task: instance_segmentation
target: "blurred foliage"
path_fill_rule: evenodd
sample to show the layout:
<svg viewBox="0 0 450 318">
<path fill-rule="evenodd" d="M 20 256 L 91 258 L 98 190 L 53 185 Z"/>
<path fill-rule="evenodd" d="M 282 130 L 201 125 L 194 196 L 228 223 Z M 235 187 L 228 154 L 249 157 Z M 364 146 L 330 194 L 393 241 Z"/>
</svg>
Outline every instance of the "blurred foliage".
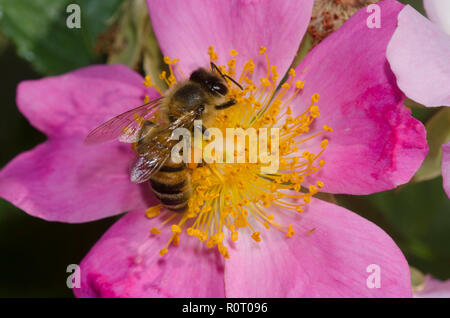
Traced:
<svg viewBox="0 0 450 318">
<path fill-rule="evenodd" d="M 3 32 L 13 41 L 17 48 L 17 53 L 23 58 L 30 62 L 36 70 L 43 74 L 48 75 L 58 74 L 91 64 L 100 61 L 100 57 L 95 51 L 95 45 L 98 34 L 107 27 L 107 22 L 116 11 L 122 0 L 95 1 L 83 0 L 60 0 L 56 1 L 40 0 L 0 0 L 0 26 Z M 66 25 L 66 20 L 69 15 L 66 11 L 66 7 L 72 3 L 78 4 L 81 8 L 81 28 L 69 29 Z"/>
<path fill-rule="evenodd" d="M 413 267 L 410 267 L 411 277 L 411 281 L 413 289 L 413 293 L 415 291 L 420 291 L 425 285 L 425 276 L 422 272 L 417 269 Z"/>
<path fill-rule="evenodd" d="M 0 248 L 2 260 L 0 264 L 0 271 L 3 273 L 0 278 L 0 297 L 73 297 L 72 292 L 66 285 L 66 280 L 69 275 L 66 271 L 68 264 L 79 264 L 82 259 L 93 245 L 116 219 L 112 218 L 95 222 L 80 224 L 66 224 L 46 221 L 27 215 L 5 201 L 0 199 Z"/>
<path fill-rule="evenodd" d="M 124 64 L 137 71 L 151 76 L 153 83 L 161 88 L 167 88 L 166 83 L 158 75 L 163 71 L 169 72 L 166 64 L 163 61 L 163 57 L 161 52 L 149 18 L 145 0 L 127 0 L 122 5 L 114 25 L 112 29 L 115 35 L 115 37 L 109 49 L 107 62 L 111 64 L 116 63 Z"/>
<path fill-rule="evenodd" d="M 78 264 L 84 256 L 116 218 L 112 218 L 84 224 L 66 224 L 54 222 L 48 222 L 28 215 L 4 200 L 0 198 L 0 251 L 1 255 L 0 270 L 0 297 L 72 297 L 72 291 L 66 287 L 66 269 L 68 264 Z M 3 74 L 8 74 L 0 78 L 0 100 L 2 104 L 0 111 L 0 167 L 2 167 L 19 153 L 29 150 L 39 143 L 45 140 L 44 135 L 31 127 L 25 118 L 19 113 L 15 104 L 15 92 L 17 84 L 24 79 L 32 79 L 40 76 L 32 70 L 30 65 L 16 55 L 13 46 L 9 45 L 0 54 L 0 68 Z M 0 43 L 7 42 L 0 32 Z"/>
<path fill-rule="evenodd" d="M 418 183 L 410 183 L 393 190 L 366 196 L 335 195 L 339 204 L 357 213 L 382 227 L 394 240 L 404 253 L 410 264 L 426 273 L 431 273 L 436 277 L 442 279 L 450 279 L 450 201 L 447 197 L 442 187 L 442 178 L 438 177 L 431 180 Z"/>
<path fill-rule="evenodd" d="M 26 119 L 19 113 L 15 104 L 15 88 L 20 81 L 63 72 L 104 60 L 110 63 L 122 63 L 142 73 L 150 74 L 155 81 L 162 68 L 161 55 L 155 39 L 143 0 L 110 0 L 106 1 L 72 0 L 0 0 L 0 68 L 5 75 L 0 80 L 0 100 L 2 104 L 0 111 L 0 168 L 20 153 L 26 151 L 45 140 L 44 136 L 29 125 Z M 338 195 L 334 197 L 322 194 L 322 199 L 340 204 L 377 224 L 387 232 L 399 246 L 412 266 L 425 273 L 430 273 L 441 279 L 450 279 L 450 203 L 442 188 L 442 178 L 438 176 L 438 146 L 442 137 L 439 132 L 445 130 L 445 110 L 425 108 L 411 101 L 406 101 L 406 105 L 412 109 L 413 115 L 427 125 L 431 150 L 426 165 L 433 166 L 432 173 L 419 172 L 415 181 L 429 180 L 405 185 L 393 190 L 366 196 Z M 30 296 L 49 297 L 72 297 L 72 291 L 66 287 L 66 269 L 68 264 L 78 263 L 104 232 L 118 217 L 82 224 L 65 224 L 41 220 L 28 215 L 0 198 L 0 251 L 3 259 L 0 265 L 0 297 Z M 68 3 L 78 3 L 82 9 L 82 29 L 68 29 L 65 24 L 67 16 L 65 9 Z M 412 269 L 413 284 L 419 285 L 423 278 L 422 273 Z M 409 3 L 423 13 L 422 0 L 403 1 Z M 299 59 L 308 51 L 310 44 L 306 38 L 301 48 Z"/>
</svg>

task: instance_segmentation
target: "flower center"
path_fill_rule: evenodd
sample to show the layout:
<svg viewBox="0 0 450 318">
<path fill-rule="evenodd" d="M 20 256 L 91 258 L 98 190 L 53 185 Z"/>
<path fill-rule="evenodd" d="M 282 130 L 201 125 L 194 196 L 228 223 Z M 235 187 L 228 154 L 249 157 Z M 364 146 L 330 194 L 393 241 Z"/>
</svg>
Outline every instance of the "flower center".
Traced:
<svg viewBox="0 0 450 318">
<path fill-rule="evenodd" d="M 198 166 L 189 165 L 192 194 L 188 202 L 188 210 L 182 215 L 168 211 L 167 217 L 158 228 L 153 228 L 150 232 L 155 235 L 161 233 L 160 227 L 170 222 L 172 234 L 165 247 L 159 253 L 164 256 L 171 244 L 178 245 L 182 231 L 206 244 L 208 248 L 216 247 L 225 258 L 230 257 L 223 243 L 227 236 L 233 241 L 239 241 L 239 234 L 248 235 L 258 242 L 266 237 L 258 230 L 259 224 L 268 229 L 274 228 L 285 233 L 288 238 L 295 234 L 291 224 L 281 224 L 277 222 L 277 216 L 267 212 L 267 208 L 274 206 L 296 213 L 301 213 L 304 207 L 324 185 L 320 180 L 305 185 L 307 176 L 309 182 L 316 172 L 326 164 L 320 157 L 327 146 L 328 140 L 320 137 L 325 131 L 332 132 L 331 128 L 326 125 L 317 131 L 313 131 L 312 124 L 319 115 L 318 94 L 312 95 L 310 105 L 300 114 L 294 116 L 290 103 L 302 90 L 306 83 L 295 80 L 296 75 L 294 69 L 290 69 L 286 81 L 278 86 L 279 76 L 275 65 L 271 65 L 265 48 L 261 46 L 259 54 L 266 56 L 267 71 L 264 77 L 251 80 L 255 65 L 251 59 L 245 63 L 239 75 L 236 70 L 236 50 L 230 50 L 231 57 L 226 65 L 218 65 L 222 73 L 234 78 L 243 88 L 228 80 L 229 96 L 237 101 L 236 105 L 219 112 L 214 121 L 214 127 L 225 133 L 228 128 L 255 129 L 259 145 L 260 156 L 251 161 L 253 140 L 247 135 L 249 142 L 246 144 L 246 136 L 238 139 L 237 149 L 233 155 L 240 155 L 247 160 L 242 163 L 229 163 L 218 160 Z M 165 57 L 164 61 L 169 65 L 170 74 L 162 73 L 161 77 L 170 87 L 177 83 L 173 70 L 178 60 Z M 314 153 L 303 150 L 305 143 L 320 138 L 320 152 Z M 147 209 L 146 214 L 149 218 L 160 215 L 161 205 Z M 271 156 L 277 159 L 275 171 L 267 171 L 268 161 L 263 159 Z M 271 135 L 264 140 L 269 150 L 261 156 L 261 141 L 266 130 Z M 211 46 L 208 51 L 211 62 L 217 61 L 217 54 Z M 148 75 L 144 84 L 148 86 L 153 86 Z M 275 131 L 278 138 L 273 138 Z"/>
</svg>

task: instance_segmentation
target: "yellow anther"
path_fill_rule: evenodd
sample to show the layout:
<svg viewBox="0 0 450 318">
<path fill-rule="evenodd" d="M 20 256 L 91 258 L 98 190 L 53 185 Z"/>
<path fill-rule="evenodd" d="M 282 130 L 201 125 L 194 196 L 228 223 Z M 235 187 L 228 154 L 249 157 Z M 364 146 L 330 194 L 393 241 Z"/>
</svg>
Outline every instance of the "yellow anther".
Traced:
<svg viewBox="0 0 450 318">
<path fill-rule="evenodd" d="M 321 148 L 326 148 L 328 144 L 328 140 L 327 139 L 323 139 L 325 140 L 322 140 L 320 144 Z"/>
<path fill-rule="evenodd" d="M 238 239 L 238 233 L 237 231 L 233 231 L 231 234 L 231 238 L 233 241 L 237 241 Z"/>
<path fill-rule="evenodd" d="M 230 52 L 230 55 L 233 57 L 239 54 L 238 53 L 236 50 L 232 49 Z"/>
<path fill-rule="evenodd" d="M 319 107 L 315 105 L 313 106 L 311 106 L 310 109 L 311 116 L 314 118 L 316 118 L 320 115 L 319 111 Z"/>
<path fill-rule="evenodd" d="M 201 241 L 206 241 L 208 238 L 208 234 L 205 232 L 201 232 L 200 235 L 200 237 L 199 237 Z"/>
<path fill-rule="evenodd" d="M 159 229 L 154 227 L 154 229 L 153 227 L 150 231 L 151 234 L 160 234 L 161 233 L 161 229 L 160 231 Z"/>
<path fill-rule="evenodd" d="M 151 218 L 153 218 L 159 215 L 160 213 L 160 211 L 161 205 L 157 205 L 149 208 L 145 211 L 146 217 Z"/>
<path fill-rule="evenodd" d="M 256 242 L 260 242 L 261 241 L 260 232 L 254 232 L 251 236 Z"/>
<path fill-rule="evenodd" d="M 321 181 L 317 181 L 316 183 L 319 188 L 322 188 L 324 185 L 325 184 Z"/>
<path fill-rule="evenodd" d="M 260 80 L 262 85 L 266 87 L 270 87 L 272 85 L 270 81 L 266 78 L 261 78 Z"/>
<path fill-rule="evenodd" d="M 303 89 L 305 84 L 305 82 L 303 81 L 296 81 L 295 86 L 296 84 L 296 88 L 301 89 Z"/>
<path fill-rule="evenodd" d="M 159 253 L 161 256 L 165 255 L 168 251 L 168 249 L 166 248 L 162 248 L 164 249 L 161 249 Z"/>
<path fill-rule="evenodd" d="M 291 68 L 290 68 L 288 72 L 288 75 L 293 77 L 297 76 L 296 75 L 295 69 Z"/>
<path fill-rule="evenodd" d="M 143 84 L 147 87 L 151 87 L 153 86 L 151 78 L 148 74 L 147 76 L 146 74 L 145 79 L 143 82 Z"/>
<path fill-rule="evenodd" d="M 210 61 L 216 61 L 218 59 L 218 55 L 217 54 L 214 50 L 214 47 L 212 46 L 211 45 L 208 49 L 208 54 L 210 57 Z"/>
<path fill-rule="evenodd" d="M 311 102 L 313 103 L 317 103 L 319 101 L 320 95 L 316 93 L 317 94 L 314 94 L 311 98 Z"/>
<path fill-rule="evenodd" d="M 259 54 L 261 55 L 265 53 L 266 51 L 266 47 L 262 46 L 260 46 Z"/>
<path fill-rule="evenodd" d="M 289 106 L 286 111 L 287 116 L 288 115 L 291 115 L 292 114 L 292 110 Z"/>
<path fill-rule="evenodd" d="M 181 229 L 178 225 L 174 224 L 171 226 L 171 231 L 174 233 L 178 234 L 181 233 Z"/>
<path fill-rule="evenodd" d="M 198 215 L 194 212 L 196 211 L 188 211 L 186 214 L 186 218 L 193 218 L 197 216 Z"/>
<path fill-rule="evenodd" d="M 287 234 L 286 232 L 286 237 L 290 237 L 289 238 L 293 236 L 295 233 L 295 232 L 292 227 L 292 224 L 289 224 Z"/>
<path fill-rule="evenodd" d="M 325 131 L 332 132 L 333 130 L 330 126 L 326 125 L 324 125 L 323 128 Z"/>
<path fill-rule="evenodd" d="M 317 187 L 313 185 L 310 185 L 309 187 L 309 191 L 311 195 L 316 194 L 318 191 Z"/>
<path fill-rule="evenodd" d="M 164 63 L 168 65 L 172 64 L 172 62 L 170 58 L 171 57 L 165 56 L 163 59 Z"/>
<path fill-rule="evenodd" d="M 241 215 L 236 218 L 235 217 L 234 224 L 237 228 L 242 228 L 247 226 L 247 222 L 245 218 Z"/>
<path fill-rule="evenodd" d="M 247 71 L 251 74 L 253 73 L 255 65 L 252 59 L 249 59 L 244 65 L 244 70 Z M 252 82 L 246 77 L 244 80 L 249 84 L 252 84 Z M 249 80 L 250 82 L 250 83 L 248 82 Z"/>
<path fill-rule="evenodd" d="M 229 254 L 227 249 L 226 247 L 222 245 L 218 245 L 218 249 L 221 254 L 226 258 L 229 258 Z"/>
<path fill-rule="evenodd" d="M 275 82 L 278 79 L 279 75 L 277 71 L 277 69 L 276 65 L 272 65 L 271 67 L 271 71 L 273 75 L 273 77 L 272 77 Z"/>
</svg>

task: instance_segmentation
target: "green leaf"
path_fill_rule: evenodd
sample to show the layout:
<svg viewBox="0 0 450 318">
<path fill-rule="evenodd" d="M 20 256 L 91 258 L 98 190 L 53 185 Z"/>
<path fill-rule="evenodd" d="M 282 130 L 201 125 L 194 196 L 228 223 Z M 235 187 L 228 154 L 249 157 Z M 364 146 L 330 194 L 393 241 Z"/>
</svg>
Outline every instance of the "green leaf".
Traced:
<svg viewBox="0 0 450 318">
<path fill-rule="evenodd" d="M 313 41 L 311 36 L 309 32 L 306 32 L 303 38 L 299 48 L 297 52 L 291 67 L 296 68 L 312 49 L 313 47 Z"/>
<path fill-rule="evenodd" d="M 97 1 L 81 0 L 60 0 L 56 1 L 40 0 L 0 0 L 0 25 L 2 32 L 10 38 L 16 46 L 18 54 L 23 58 L 29 61 L 38 72 L 48 75 L 59 74 L 100 61 L 100 56 L 95 51 L 97 36 L 108 26 L 107 22 L 117 9 L 122 0 Z M 65 23 L 70 14 L 66 12 L 67 6 L 72 3 L 79 4 L 81 11 L 81 28 L 69 29 Z"/>
<path fill-rule="evenodd" d="M 422 165 L 414 177 L 413 181 L 418 182 L 428 180 L 439 176 L 441 172 L 442 144 L 443 144 L 450 140 L 450 107 L 444 107 L 436 113 L 426 124 L 427 136 L 427 140 L 429 147 L 429 152 Z"/>
<path fill-rule="evenodd" d="M 119 21 L 117 23 L 118 27 L 112 48 L 108 54 L 108 63 L 119 63 L 124 64 L 133 69 L 141 70 L 152 78 L 152 82 L 164 91 L 167 87 L 165 82 L 158 77 L 162 71 L 169 72 L 167 65 L 164 64 L 162 55 L 147 12 L 146 2 L 143 0 L 129 0 L 124 2 L 121 8 Z"/>
</svg>

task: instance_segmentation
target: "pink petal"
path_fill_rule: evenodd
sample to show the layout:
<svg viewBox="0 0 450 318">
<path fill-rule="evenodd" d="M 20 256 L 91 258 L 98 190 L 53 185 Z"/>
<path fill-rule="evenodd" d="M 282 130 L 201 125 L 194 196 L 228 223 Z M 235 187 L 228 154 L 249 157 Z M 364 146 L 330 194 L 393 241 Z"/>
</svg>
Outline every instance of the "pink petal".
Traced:
<svg viewBox="0 0 450 318">
<path fill-rule="evenodd" d="M 387 52 L 387 56 L 392 69 L 397 78 L 398 85 L 408 97 L 424 105 L 433 107 L 434 106 L 450 105 L 450 36 L 446 34 L 436 25 L 425 18 L 411 7 L 407 6 L 401 12 L 398 17 L 398 26 L 388 46 Z"/>
<path fill-rule="evenodd" d="M 155 199 L 150 199 L 148 186 L 139 186 L 130 181 L 129 168 L 133 155 L 129 145 L 105 144 L 95 147 L 84 146 L 81 141 L 73 138 L 47 141 L 34 149 L 19 155 L 0 171 L 0 197 L 4 198 L 31 215 L 48 220 L 76 223 L 94 220 L 121 213 L 136 207 L 148 207 Z"/>
<path fill-rule="evenodd" d="M 20 110 L 36 128 L 44 132 L 48 136 L 54 138 L 63 138 L 76 135 L 83 139 L 92 129 L 109 119 L 125 111 L 143 104 L 144 96 L 148 94 L 151 99 L 160 96 L 155 90 L 146 88 L 142 83 L 143 78 L 135 72 L 122 65 L 97 65 L 80 69 L 73 72 L 58 76 L 44 78 L 39 80 L 25 81 L 19 85 L 17 93 L 17 103 Z"/>
<path fill-rule="evenodd" d="M 322 136 L 330 140 L 322 158 L 327 164 L 313 177 L 325 183 L 324 192 L 359 194 L 366 194 L 389 189 L 409 181 L 419 167 L 428 150 L 423 125 L 412 117 L 409 110 L 402 105 L 403 96 L 396 86 L 394 76 L 390 70 L 385 55 L 386 47 L 397 23 L 397 15 L 403 6 L 395 1 L 388 0 L 379 2 L 382 24 L 380 29 L 367 28 L 366 21 L 370 14 L 363 8 L 352 17 L 338 30 L 327 38 L 311 52 L 296 70 L 299 79 L 305 80 L 305 89 L 293 103 L 297 113 L 303 112 L 305 106 L 310 106 L 310 98 L 315 92 L 320 94 L 319 106 L 320 114 L 315 125 L 316 131 L 327 124 L 335 130 Z M 317 154 L 320 149 L 318 145 L 321 139 L 315 138 L 317 148 L 312 148 Z"/>
<path fill-rule="evenodd" d="M 292 223 L 296 234 L 290 238 L 286 238 L 284 234 L 273 228 L 269 230 L 261 229 L 261 242 L 258 243 L 241 234 L 236 244 L 228 249 L 230 257 L 225 264 L 225 284 L 227 297 L 411 297 L 411 289 L 409 269 L 407 262 L 399 249 L 388 235 L 374 224 L 339 206 L 313 199 L 301 215 L 287 216 L 288 211 L 283 211 L 279 208 L 269 208 L 277 220 L 284 224 Z M 369 276 L 373 274 L 375 269 L 368 267 L 373 264 L 379 266 L 380 280 L 379 288 L 366 282 L 374 282 Z"/>
<path fill-rule="evenodd" d="M 229 1 L 215 0 L 204 1 L 200 0 L 187 1 L 181 0 L 169 1 L 153 0 L 147 2 L 154 30 L 163 53 L 172 58 L 180 58 L 180 67 L 187 76 L 198 67 L 209 68 L 208 46 L 213 45 L 219 56 L 218 64 L 226 65 L 230 57 L 230 50 L 235 49 L 239 54 L 236 58 L 238 71 L 244 63 L 251 57 L 256 65 L 254 78 L 264 77 L 267 70 L 267 64 L 264 56 L 258 54 L 260 46 L 265 46 L 272 65 L 276 65 L 281 78 L 292 62 L 308 24 L 311 16 L 313 0 L 288 0 L 280 1 L 244 0 Z"/>
<path fill-rule="evenodd" d="M 416 292 L 414 292 L 414 298 L 450 298 L 450 280 L 442 281 L 435 279 L 429 275 L 427 275 L 425 281 L 424 289 Z"/>
<path fill-rule="evenodd" d="M 450 198 L 450 142 L 445 143 L 447 144 L 442 145 L 442 168 L 443 186 L 446 193 L 449 198 Z"/>
<path fill-rule="evenodd" d="M 166 245 L 171 233 L 167 226 L 162 229 L 162 233 L 158 235 L 150 235 L 149 230 L 153 227 L 157 227 L 162 221 L 161 217 L 149 220 L 145 216 L 143 210 L 128 213 L 112 226 L 92 249 L 81 263 L 81 289 L 74 289 L 75 295 L 79 297 L 224 297 L 223 266 L 223 258 L 213 249 L 208 249 L 194 237 L 188 237 L 183 231 L 179 247 L 171 246 L 168 253 L 161 257 L 159 251 Z"/>
<path fill-rule="evenodd" d="M 427 15 L 430 19 L 432 21 L 441 27 L 446 33 L 450 35 L 450 1 L 442 0 L 424 0 L 424 5 Z"/>
<path fill-rule="evenodd" d="M 88 148 L 82 144 L 89 131 L 108 119 L 142 103 L 145 95 L 155 99 L 159 94 L 154 90 L 149 90 L 142 85 L 143 78 L 133 71 L 121 65 L 104 65 L 87 67 L 64 75 L 23 82 L 18 86 L 17 101 L 20 110 L 34 126 L 47 134 L 50 140 L 28 152 L 21 154 L 0 171 L 0 196 L 8 200 L 31 215 L 50 220 L 68 222 L 84 222 L 117 214 L 138 207 L 147 206 L 152 200 L 148 189 L 130 182 L 129 168 L 134 156 L 129 145 L 116 142 Z"/>
</svg>

